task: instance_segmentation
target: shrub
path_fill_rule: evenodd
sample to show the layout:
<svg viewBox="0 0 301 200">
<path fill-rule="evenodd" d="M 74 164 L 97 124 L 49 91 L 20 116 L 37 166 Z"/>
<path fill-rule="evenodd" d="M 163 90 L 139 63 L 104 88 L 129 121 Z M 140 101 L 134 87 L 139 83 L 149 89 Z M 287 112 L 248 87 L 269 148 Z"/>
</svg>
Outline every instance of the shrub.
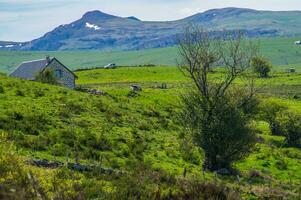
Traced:
<svg viewBox="0 0 301 200">
<path fill-rule="evenodd" d="M 182 138 L 182 140 L 180 144 L 180 151 L 184 160 L 188 162 L 193 164 L 198 165 L 201 163 L 201 157 L 200 153 L 199 153 L 197 148 L 195 147 L 190 139 L 190 138 L 185 137 L 187 138 Z"/>
<path fill-rule="evenodd" d="M 62 144 L 56 144 L 51 147 L 51 151 L 52 155 L 59 156 L 66 156 L 68 152 L 68 147 L 67 149 L 66 145 Z"/>
<path fill-rule="evenodd" d="M 134 91 L 129 91 L 127 95 L 127 97 L 132 98 L 139 97 L 140 95 L 140 94 Z"/>
<path fill-rule="evenodd" d="M 282 170 L 287 170 L 288 166 L 288 164 L 285 160 L 280 158 L 280 159 L 277 160 L 275 164 L 276 164 L 277 169 Z"/>
<path fill-rule="evenodd" d="M 50 120 L 46 117 L 44 113 L 37 113 L 39 112 L 33 113 L 25 113 L 18 111 L 12 111 L 8 113 L 7 112 L 8 118 L 9 117 L 7 125 L 3 128 L 6 130 L 19 130 L 23 132 L 24 134 L 33 135 L 39 135 L 40 132 L 49 130 L 48 129 L 48 125 Z"/>
<path fill-rule="evenodd" d="M 284 135 L 286 139 L 285 140 L 287 146 L 292 147 L 301 147 L 301 115 L 298 113 L 291 111 L 285 111 L 278 114 L 276 119 L 278 124 L 280 125 L 280 129 L 281 131 Z"/>
<path fill-rule="evenodd" d="M 32 174 L 32 173 L 27 171 L 23 165 L 23 161 L 16 155 L 15 151 L 15 147 L 9 142 L 7 140 L 4 134 L 0 132 L 0 192 L 0 199 L 5 199 L 10 200 L 17 199 L 46 199 L 45 194 L 39 183 Z"/>
<path fill-rule="evenodd" d="M 145 138 L 137 134 L 134 134 L 134 138 L 132 142 L 129 144 L 130 152 L 134 155 L 136 159 L 142 161 L 143 159 L 144 152 L 146 151 L 148 147 L 148 143 L 146 142 Z M 135 129 L 134 132 L 136 131 Z"/>
<path fill-rule="evenodd" d="M 259 77 L 264 78 L 268 77 L 268 74 L 271 70 L 272 66 L 270 62 L 266 59 L 262 57 L 256 57 L 252 59 L 251 64 L 255 73 L 257 73 Z"/>
<path fill-rule="evenodd" d="M 115 169 L 119 169 L 121 167 L 121 163 L 119 162 L 117 158 L 114 158 L 110 160 L 112 168 Z"/>
<path fill-rule="evenodd" d="M 35 80 L 40 82 L 45 83 L 56 85 L 58 84 L 57 78 L 56 80 L 54 73 L 53 72 L 53 71 L 48 69 L 48 70 L 43 71 L 36 75 Z"/>
<path fill-rule="evenodd" d="M 41 97 L 45 96 L 45 92 L 41 89 L 35 89 L 34 92 L 35 97 Z"/>
<path fill-rule="evenodd" d="M 4 88 L 1 84 L 0 86 L 0 94 L 3 93 L 4 93 Z"/>
<path fill-rule="evenodd" d="M 148 122 L 143 120 L 144 121 L 140 121 L 138 127 L 140 130 L 145 131 L 149 131 L 153 129 L 151 128 L 153 128 L 151 123 Z"/>
<path fill-rule="evenodd" d="M 24 97 L 25 96 L 24 92 L 18 89 L 16 91 L 16 96 L 20 96 Z"/>
<path fill-rule="evenodd" d="M 46 138 L 43 136 L 42 136 L 24 135 L 23 138 L 19 137 L 21 139 L 18 141 L 16 141 L 18 145 L 20 145 L 26 148 L 30 148 L 30 149 L 38 151 L 42 151 L 47 150 L 47 146 L 48 146 Z"/>
<path fill-rule="evenodd" d="M 173 194 L 167 198 L 165 199 L 196 199 L 205 200 L 209 199 L 228 200 L 236 200 L 241 199 L 238 193 L 232 190 L 224 185 L 197 181 L 180 181 L 176 184 L 180 187 L 180 192 Z"/>
<path fill-rule="evenodd" d="M 260 115 L 259 113 L 261 119 L 269 123 L 269 125 L 272 135 L 281 135 L 280 125 L 278 121 L 277 119 L 276 121 L 277 114 L 282 111 L 287 109 L 287 106 L 282 103 L 279 101 L 273 99 L 269 99 L 267 100 L 262 102 L 259 107 L 260 113 Z"/>
<path fill-rule="evenodd" d="M 205 151 L 205 167 L 211 170 L 214 170 L 224 168 L 230 168 L 232 162 L 239 160 L 248 154 L 255 143 L 256 139 L 254 132 L 248 125 L 249 123 L 249 119 L 242 109 L 237 106 L 236 102 L 225 97 L 224 99 L 220 99 L 210 113 L 210 117 L 208 117 L 209 112 L 204 112 L 201 107 L 202 102 L 201 97 L 197 94 L 191 94 L 183 98 L 184 104 L 184 109 L 181 115 L 182 122 L 188 130 L 192 130 L 193 141 Z"/>
<path fill-rule="evenodd" d="M 85 104 L 79 101 L 77 101 L 72 99 L 65 101 L 65 107 L 63 108 L 67 109 L 64 111 L 70 114 L 73 114 L 78 115 L 85 111 L 86 107 L 85 109 Z"/>
</svg>

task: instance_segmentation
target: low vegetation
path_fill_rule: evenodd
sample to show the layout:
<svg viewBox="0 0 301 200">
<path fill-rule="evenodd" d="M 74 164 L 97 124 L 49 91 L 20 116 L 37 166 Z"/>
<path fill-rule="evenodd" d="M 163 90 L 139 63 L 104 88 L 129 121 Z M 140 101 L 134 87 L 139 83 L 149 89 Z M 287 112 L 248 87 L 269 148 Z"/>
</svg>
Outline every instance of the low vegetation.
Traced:
<svg viewBox="0 0 301 200">
<path fill-rule="evenodd" d="M 56 85 L 58 85 L 58 82 L 55 76 L 53 71 L 49 70 L 44 70 L 46 71 L 43 71 L 38 74 L 37 75 L 35 78 L 35 80 L 39 82 L 51 84 Z"/>
<path fill-rule="evenodd" d="M 6 199 L 15 199 L 24 197 L 34 199 L 90 199 L 94 198 L 113 199 L 174 199 L 212 198 L 227 199 L 275 199 L 279 198 L 298 199 L 300 194 L 301 150 L 293 143 L 289 144 L 286 136 L 297 134 L 301 103 L 297 96 L 301 94 L 300 86 L 301 74 L 273 73 L 269 79 L 255 79 L 258 83 L 266 86 L 259 91 L 259 101 L 258 112 L 248 126 L 256 133 L 256 144 L 249 155 L 241 160 L 233 162 L 233 167 L 236 171 L 237 176 L 227 175 L 220 171 L 211 172 L 202 170 L 205 154 L 203 150 L 194 145 L 191 137 L 183 133 L 181 123 L 178 118 L 178 114 L 181 110 L 180 99 L 193 84 L 175 67 L 134 67 L 109 70 L 98 69 L 77 72 L 79 78 L 77 83 L 82 87 L 95 89 L 109 93 L 104 96 L 69 90 L 61 87 L 9 78 L 0 75 L 0 96 L 1 162 L 0 196 Z M 131 83 L 142 86 L 142 91 L 129 96 Z M 222 71 L 209 72 L 209 78 L 218 77 Z M 273 132 L 271 122 L 279 125 L 277 134 Z M 235 85 L 244 84 L 243 79 L 236 79 Z M 33 160 L 43 161 L 44 166 L 34 164 Z M 272 109 L 274 104 L 282 109 Z M 69 167 L 77 163 L 78 167 Z M 285 93 L 280 92 L 285 87 Z M 164 82 L 165 88 L 161 87 Z"/>
<path fill-rule="evenodd" d="M 272 64 L 266 59 L 262 57 L 255 57 L 251 60 L 251 64 L 255 73 L 258 74 L 259 77 L 263 78 L 267 78 L 269 76 L 269 72 L 270 72 L 272 68 Z"/>
</svg>

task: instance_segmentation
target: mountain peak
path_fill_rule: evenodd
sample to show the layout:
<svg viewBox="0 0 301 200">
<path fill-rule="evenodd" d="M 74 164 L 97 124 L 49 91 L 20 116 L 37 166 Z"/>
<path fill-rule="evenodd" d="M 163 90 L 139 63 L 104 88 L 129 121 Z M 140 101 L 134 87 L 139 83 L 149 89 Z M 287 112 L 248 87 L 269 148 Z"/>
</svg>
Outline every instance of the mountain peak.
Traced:
<svg viewBox="0 0 301 200">
<path fill-rule="evenodd" d="M 103 19 L 108 19 L 117 18 L 117 16 L 115 16 L 102 12 L 98 10 L 93 10 L 95 11 L 90 11 L 84 14 L 83 17 L 83 18 L 88 20 Z"/>
<path fill-rule="evenodd" d="M 205 13 L 209 13 L 216 12 L 226 14 L 240 14 L 248 12 L 257 12 L 257 10 L 246 8 L 229 7 L 228 7 L 224 7 L 226 8 L 211 9 L 204 12 L 205 15 Z"/>
<path fill-rule="evenodd" d="M 141 20 L 134 16 L 129 16 L 131 17 L 127 17 L 127 19 L 136 20 L 137 21 L 141 21 Z"/>
<path fill-rule="evenodd" d="M 225 8 L 223 8 L 211 9 L 201 13 L 196 14 L 190 17 L 186 18 L 187 19 L 194 21 L 201 22 L 208 22 L 212 20 L 220 19 L 221 20 L 230 17 L 234 18 L 246 13 L 255 13 L 259 12 L 259 11 L 251 9 L 245 8 L 227 7 Z"/>
</svg>

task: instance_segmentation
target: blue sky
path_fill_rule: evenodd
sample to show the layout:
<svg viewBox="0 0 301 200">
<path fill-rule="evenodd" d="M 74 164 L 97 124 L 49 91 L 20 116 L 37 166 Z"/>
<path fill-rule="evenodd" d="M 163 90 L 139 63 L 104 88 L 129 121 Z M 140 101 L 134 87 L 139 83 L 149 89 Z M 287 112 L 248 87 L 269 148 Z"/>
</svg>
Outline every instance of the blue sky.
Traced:
<svg viewBox="0 0 301 200">
<path fill-rule="evenodd" d="M 0 0 L 0 40 L 11 41 L 28 41 L 39 37 L 51 30 L 59 25 L 69 23 L 80 18 L 86 12 L 92 10 L 98 10 L 120 16 L 135 16 L 143 20 L 171 20 L 183 18 L 190 15 L 210 9 L 226 7 L 238 7 L 251 8 L 263 10 L 301 10 L 300 0 L 224 0 Z"/>
</svg>

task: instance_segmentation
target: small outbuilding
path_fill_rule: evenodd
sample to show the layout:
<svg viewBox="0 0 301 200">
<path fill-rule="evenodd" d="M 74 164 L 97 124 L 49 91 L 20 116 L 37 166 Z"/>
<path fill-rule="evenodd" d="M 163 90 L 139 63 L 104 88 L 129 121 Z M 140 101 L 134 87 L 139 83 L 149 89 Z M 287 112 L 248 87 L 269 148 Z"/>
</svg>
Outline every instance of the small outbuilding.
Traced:
<svg viewBox="0 0 301 200">
<path fill-rule="evenodd" d="M 23 62 L 16 68 L 17 69 L 10 74 L 9 75 L 10 77 L 14 77 L 29 80 L 35 81 L 40 73 L 42 73 L 47 70 L 49 70 L 52 72 L 58 83 L 66 87 L 73 89 L 75 88 L 75 81 L 78 77 L 69 69 L 57 59 L 53 57 L 46 56 L 46 58 L 42 59 Z"/>
</svg>

